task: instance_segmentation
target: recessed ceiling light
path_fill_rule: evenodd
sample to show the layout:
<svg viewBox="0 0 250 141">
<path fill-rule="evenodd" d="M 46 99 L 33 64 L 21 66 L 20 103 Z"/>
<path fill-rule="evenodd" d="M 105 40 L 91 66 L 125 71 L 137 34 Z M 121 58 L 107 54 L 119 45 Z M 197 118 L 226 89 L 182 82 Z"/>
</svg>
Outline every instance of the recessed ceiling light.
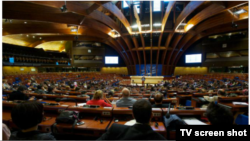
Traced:
<svg viewBox="0 0 250 141">
<path fill-rule="evenodd" d="M 138 28 L 138 25 L 134 25 L 132 26 L 130 27 L 132 28 Z"/>
<path fill-rule="evenodd" d="M 24 24 L 27 24 L 27 22 L 24 22 Z"/>
<path fill-rule="evenodd" d="M 234 14 L 240 14 L 248 12 L 244 9 L 241 9 L 236 11 L 235 10 Z"/>
<path fill-rule="evenodd" d="M 32 37 L 35 38 L 35 36 Z"/>
<path fill-rule="evenodd" d="M 145 25 L 141 25 L 141 27 L 149 27 L 151 25 L 147 24 L 143 24 Z"/>
<path fill-rule="evenodd" d="M 29 37 L 29 35 L 25 35 L 28 37 Z"/>
<path fill-rule="evenodd" d="M 161 23 L 155 23 L 152 25 L 156 27 L 161 26 Z"/>
<path fill-rule="evenodd" d="M 63 43 L 62 40 L 61 43 Z"/>
<path fill-rule="evenodd" d="M 41 39 L 42 39 L 42 37 L 38 38 Z"/>
</svg>

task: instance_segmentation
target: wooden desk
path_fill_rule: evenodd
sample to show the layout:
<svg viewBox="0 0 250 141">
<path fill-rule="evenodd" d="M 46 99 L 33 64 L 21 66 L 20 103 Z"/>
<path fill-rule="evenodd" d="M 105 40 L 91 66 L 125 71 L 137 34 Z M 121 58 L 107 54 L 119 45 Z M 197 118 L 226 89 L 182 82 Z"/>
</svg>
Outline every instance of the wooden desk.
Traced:
<svg viewBox="0 0 250 141">
<path fill-rule="evenodd" d="M 177 97 L 177 105 L 176 103 L 177 106 L 181 104 L 179 103 L 182 103 L 181 101 L 189 99 L 190 100 L 191 100 L 192 94 L 177 94 L 176 99 Z M 184 105 L 185 104 L 183 104 L 183 105 Z"/>
<path fill-rule="evenodd" d="M 234 112 L 239 112 L 237 111 L 242 112 L 248 112 L 248 105 L 234 105 L 233 103 L 223 102 L 218 103 L 220 104 L 231 107 L 233 109 L 230 109 Z"/>
<path fill-rule="evenodd" d="M 55 100 L 57 98 L 71 98 L 77 100 L 79 102 L 86 102 L 88 98 L 86 97 L 81 97 L 66 95 L 62 95 L 48 94 L 41 94 L 31 93 L 27 93 L 27 95 L 32 96 L 34 96 L 38 98 L 47 99 L 51 99 Z"/>
<path fill-rule="evenodd" d="M 232 101 L 239 102 L 248 102 L 248 95 L 239 95 L 241 96 L 231 97 L 223 97 L 225 96 L 222 97 L 218 97 L 218 103 L 225 102 L 234 102 Z"/>
<path fill-rule="evenodd" d="M 196 108 L 193 110 L 180 110 L 176 108 L 171 108 L 170 113 L 171 114 L 175 114 L 183 116 L 188 116 L 192 115 L 197 116 L 204 116 L 204 114 L 206 111 L 206 109 L 200 108 Z M 164 115 L 167 113 L 168 109 L 169 108 L 162 108 L 163 112 L 163 116 Z"/>
<path fill-rule="evenodd" d="M 177 103 L 177 98 L 170 98 L 166 99 L 162 99 L 164 100 L 161 102 L 166 103 L 171 103 L 171 105 L 176 105 Z M 154 98 L 151 98 L 150 101 L 151 103 L 155 103 Z"/>
<path fill-rule="evenodd" d="M 62 134 L 71 134 L 76 135 L 93 136 L 98 137 L 102 135 L 102 134 L 106 132 L 106 130 L 110 123 L 111 119 L 112 118 L 108 118 L 102 117 L 103 123 L 100 123 L 100 120 L 94 120 L 94 117 L 86 117 L 83 119 L 80 120 L 86 123 L 85 124 L 77 126 L 77 124 L 73 130 L 73 134 L 72 131 L 72 124 L 67 124 L 63 123 L 57 124 L 56 128 L 57 128 L 59 133 Z"/>
<path fill-rule="evenodd" d="M 81 121 L 85 122 L 85 124 L 77 126 L 77 124 L 73 130 L 73 134 L 72 131 L 72 124 L 58 123 L 56 127 L 57 127 L 59 133 L 62 134 L 72 134 L 76 135 L 95 136 L 97 137 L 100 136 L 107 131 L 106 130 L 110 123 L 112 119 L 112 107 L 104 108 L 103 107 L 97 108 L 89 108 L 70 106 L 67 110 L 78 111 L 80 112 L 80 115 Z M 100 122 L 100 119 L 104 120 L 103 121 L 103 123 Z M 95 121 L 95 117 L 98 117 L 97 121 L 96 119 Z"/>
<path fill-rule="evenodd" d="M 162 76 L 145 76 L 144 75 L 145 79 L 144 84 L 148 84 L 146 83 L 151 84 L 157 84 L 162 81 L 164 77 Z M 141 79 L 143 76 L 130 76 L 131 80 L 131 84 L 133 81 L 134 85 L 135 83 L 140 84 L 142 83 L 142 80 Z"/>
<path fill-rule="evenodd" d="M 192 95 L 191 102 L 191 106 L 196 107 L 197 107 L 198 104 L 202 102 L 197 98 L 205 96 L 213 96 L 218 94 L 214 92 L 212 93 L 193 93 Z"/>
<path fill-rule="evenodd" d="M 44 105 L 44 111 L 58 111 L 67 109 L 69 105 L 65 105 L 68 104 L 72 104 L 74 103 L 59 102 L 60 105 L 55 105 L 51 106 L 47 105 Z M 13 106 L 19 104 L 12 101 L 2 101 L 3 104 L 3 108 L 8 109 L 12 109 Z M 37 101 L 40 102 L 54 103 L 58 103 L 57 102 L 48 100 L 44 100 L 42 101 Z"/>
</svg>

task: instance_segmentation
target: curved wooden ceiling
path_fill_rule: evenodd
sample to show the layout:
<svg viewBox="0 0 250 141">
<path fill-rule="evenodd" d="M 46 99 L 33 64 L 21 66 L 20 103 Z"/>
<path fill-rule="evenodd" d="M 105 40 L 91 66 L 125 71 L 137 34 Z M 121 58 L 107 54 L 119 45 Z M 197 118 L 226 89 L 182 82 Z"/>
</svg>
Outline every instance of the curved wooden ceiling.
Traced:
<svg viewBox="0 0 250 141">
<path fill-rule="evenodd" d="M 121 8 L 121 2 L 116 3 L 109 1 L 102 2 L 100 1 L 66 1 L 67 12 L 61 12 L 60 7 L 64 5 L 64 1 L 3 1 L 3 30 L 2 34 L 3 38 L 3 42 L 30 47 L 42 47 L 48 49 L 53 46 L 53 50 L 64 50 L 64 44 L 70 41 L 73 41 L 75 36 L 78 35 L 80 40 L 85 41 L 98 41 L 106 44 L 114 48 L 121 56 L 124 60 L 128 68 L 130 74 L 135 74 L 135 65 L 148 64 L 152 64 L 153 55 L 156 60 L 156 70 L 159 64 L 163 64 L 163 74 L 172 74 L 174 67 L 185 50 L 194 43 L 200 39 L 207 36 L 219 33 L 248 29 L 248 12 L 235 17 L 232 13 L 233 9 L 237 8 L 241 8 L 248 11 L 248 2 L 244 1 L 225 1 L 221 2 L 203 1 L 195 1 L 185 2 L 183 9 L 173 22 L 172 30 L 164 28 L 169 20 L 170 12 L 175 12 L 175 7 L 177 2 L 173 1 L 167 3 L 165 11 L 162 11 L 161 24 L 160 32 L 158 37 L 153 37 L 152 20 L 154 15 L 152 12 L 152 3 L 150 3 L 150 28 L 149 37 L 144 36 L 142 32 L 137 37 L 132 34 L 131 21 L 126 16 Z M 116 39 L 109 34 L 112 30 L 116 30 L 121 36 Z M 176 29 L 185 21 L 184 32 L 179 34 Z M 237 29 L 231 27 L 232 18 L 239 25 Z M 148 47 L 148 39 L 153 40 L 157 40 L 157 46 L 153 45 L 152 40 Z M 78 32 L 71 32 L 72 26 L 77 26 Z M 136 16 L 138 25 L 141 25 L 138 15 L 131 15 L 129 16 Z M 135 9 L 130 5 L 130 11 Z M 150 58 L 150 62 L 147 62 L 148 58 Z M 133 2 L 126 1 L 131 4 Z M 148 50 L 151 53 L 147 54 Z"/>
</svg>

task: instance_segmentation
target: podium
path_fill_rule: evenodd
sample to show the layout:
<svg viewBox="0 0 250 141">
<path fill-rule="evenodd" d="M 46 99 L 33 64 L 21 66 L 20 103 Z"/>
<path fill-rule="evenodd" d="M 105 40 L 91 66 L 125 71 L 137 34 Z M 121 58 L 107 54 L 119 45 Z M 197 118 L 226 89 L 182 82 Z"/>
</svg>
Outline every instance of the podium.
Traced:
<svg viewBox="0 0 250 141">
<path fill-rule="evenodd" d="M 139 84 L 143 84 L 142 85 L 146 83 L 151 84 L 157 84 L 162 81 L 163 81 L 164 77 L 162 76 L 130 76 L 131 80 L 131 82 Z M 145 81 L 142 81 L 142 77 L 145 77 Z"/>
</svg>

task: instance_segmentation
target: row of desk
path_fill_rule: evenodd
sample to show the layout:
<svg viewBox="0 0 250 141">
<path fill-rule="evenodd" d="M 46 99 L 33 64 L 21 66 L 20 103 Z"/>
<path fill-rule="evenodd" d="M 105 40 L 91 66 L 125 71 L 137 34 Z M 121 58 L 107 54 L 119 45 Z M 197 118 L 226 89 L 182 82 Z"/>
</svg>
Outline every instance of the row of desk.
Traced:
<svg viewBox="0 0 250 141">
<path fill-rule="evenodd" d="M 74 102 L 59 102 L 60 105 L 54 106 L 48 106 L 44 105 L 45 115 L 45 120 L 39 124 L 39 128 L 41 132 L 49 132 L 52 130 L 52 126 L 55 122 L 55 120 L 61 110 L 65 110 L 80 111 L 80 118 L 85 124 L 77 126 L 76 125 L 72 133 L 72 124 L 64 124 L 60 123 L 55 126 L 60 134 L 65 134 L 82 135 L 98 137 L 105 133 L 108 128 L 110 128 L 113 123 L 124 124 L 128 121 L 133 120 L 132 113 L 132 109 L 125 107 L 124 108 L 118 107 L 112 107 L 96 108 L 92 108 L 76 107 Z M 167 108 L 153 108 L 152 111 L 153 118 L 150 124 L 153 130 L 161 134 L 167 138 L 166 129 L 163 122 L 162 116 L 166 114 L 168 110 Z M 16 128 L 11 119 L 11 108 L 18 103 L 3 101 L 3 122 L 7 124 L 10 128 Z M 196 108 L 193 110 L 180 110 L 173 107 L 170 111 L 171 114 L 176 114 L 180 116 L 195 116 L 200 118 L 204 116 L 205 109 Z M 54 101 L 44 100 L 40 102 L 55 103 Z M 158 126 L 155 125 L 156 121 L 158 124 Z M 99 121 L 102 120 L 102 123 Z M 119 120 L 116 122 L 114 121 Z"/>
</svg>

